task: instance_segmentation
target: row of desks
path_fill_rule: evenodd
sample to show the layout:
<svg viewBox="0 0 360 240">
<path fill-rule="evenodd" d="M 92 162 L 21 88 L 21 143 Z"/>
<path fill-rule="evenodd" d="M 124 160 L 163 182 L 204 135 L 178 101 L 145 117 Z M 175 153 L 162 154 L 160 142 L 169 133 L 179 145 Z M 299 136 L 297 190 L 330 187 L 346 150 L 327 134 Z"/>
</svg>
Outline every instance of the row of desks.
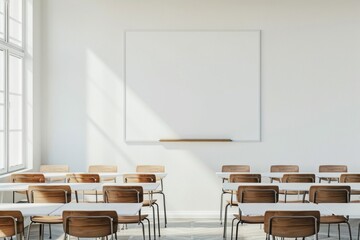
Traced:
<svg viewBox="0 0 360 240">
<path fill-rule="evenodd" d="M 122 172 L 124 173 L 116 172 L 109 172 L 95 173 L 94 171 L 94 174 L 99 174 L 100 178 L 112 178 L 121 177 L 128 174 L 151 174 L 155 175 L 158 179 L 162 179 L 166 177 L 168 173 L 162 172 L 151 173 L 145 172 Z M 67 178 L 65 177 L 69 174 L 85 174 L 90 172 L 43 172 L 45 173 L 40 173 L 42 174 L 46 177 L 44 178 Z"/>
<path fill-rule="evenodd" d="M 0 205 L 0 210 L 17 210 L 21 211 L 24 216 L 39 216 L 43 215 L 56 216 L 62 215 L 62 212 L 66 210 L 90 210 L 94 211 L 99 210 L 99 211 L 112 210 L 116 211 L 119 216 L 132 216 L 137 215 L 142 206 L 142 203 L 69 203 L 65 204 L 49 203 L 23 203 L 19 204 L 13 203 L 4 203 Z"/>
<path fill-rule="evenodd" d="M 317 204 L 313 203 L 241 203 L 237 205 L 243 216 L 244 215 L 264 215 L 266 211 L 272 210 L 277 211 L 285 210 L 283 211 L 294 210 L 300 211 L 315 210 L 320 211 L 321 216 L 337 215 L 341 215 L 348 216 L 351 218 L 360 218 L 360 203 L 321 203 Z"/>
<path fill-rule="evenodd" d="M 279 190 L 290 191 L 305 191 L 309 190 L 311 186 L 322 186 L 320 185 L 327 186 L 331 185 L 342 186 L 350 186 L 352 191 L 353 190 L 360 190 L 360 183 L 308 183 L 230 183 L 226 182 L 222 184 L 223 188 L 223 190 L 228 191 L 237 191 L 239 186 L 249 186 L 259 185 L 263 186 L 266 185 L 270 185 L 274 186 L 275 185 L 279 186 Z"/>
<path fill-rule="evenodd" d="M 342 174 L 360 174 L 359 172 L 320 172 L 316 173 L 312 172 L 216 172 L 216 175 L 220 178 L 224 179 L 228 179 L 229 178 L 231 174 L 260 174 L 262 177 L 267 178 L 280 178 L 285 174 L 314 174 L 318 178 L 340 178 L 341 173 Z"/>
</svg>

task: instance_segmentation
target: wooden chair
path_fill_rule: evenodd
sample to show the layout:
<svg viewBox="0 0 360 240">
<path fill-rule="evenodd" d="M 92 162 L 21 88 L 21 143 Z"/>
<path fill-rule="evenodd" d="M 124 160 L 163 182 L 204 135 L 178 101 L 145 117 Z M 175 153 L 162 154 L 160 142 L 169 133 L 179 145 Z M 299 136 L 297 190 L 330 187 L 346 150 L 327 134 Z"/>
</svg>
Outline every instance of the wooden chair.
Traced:
<svg viewBox="0 0 360 240">
<path fill-rule="evenodd" d="M 298 238 L 303 237 L 303 238 L 315 235 L 315 239 L 318 240 L 318 234 L 320 226 L 320 211 L 266 211 L 264 219 L 264 230 L 267 236 L 266 239 L 269 240 L 271 235 L 275 240 L 275 237 L 286 238 Z"/>
<path fill-rule="evenodd" d="M 43 183 L 45 182 L 45 178 L 43 174 L 39 173 L 20 173 L 16 174 L 12 174 L 11 177 L 11 182 L 16 183 Z M 29 198 L 26 191 L 13 191 L 13 203 L 15 203 L 15 193 L 24 194 L 26 195 L 27 201 L 28 202 L 29 202 Z"/>
<path fill-rule="evenodd" d="M 90 165 L 88 169 L 88 172 L 91 173 L 114 173 L 118 172 L 118 167 L 115 165 Z M 116 177 L 113 177 L 109 178 L 101 178 L 101 181 L 104 182 L 116 182 Z"/>
<path fill-rule="evenodd" d="M 39 171 L 42 173 L 48 173 L 65 172 L 69 172 L 70 170 L 68 165 L 40 165 L 40 167 Z M 66 180 L 66 178 L 55 177 L 53 178 L 49 178 L 49 181 L 52 182 L 65 182 Z"/>
<path fill-rule="evenodd" d="M 250 166 L 248 165 L 223 165 L 221 171 L 224 172 L 242 172 L 247 173 L 245 172 L 250 172 Z M 224 194 L 233 194 L 231 193 L 233 192 L 229 191 L 222 190 L 221 196 L 220 209 L 220 222 L 222 225 L 222 216 L 223 204 L 223 200 Z M 228 181 L 228 178 L 223 178 L 223 183 L 226 181 Z"/>
<path fill-rule="evenodd" d="M 331 172 L 331 173 L 335 172 L 339 172 L 339 173 L 343 172 L 347 172 L 348 170 L 346 165 L 320 165 L 319 168 L 319 172 Z M 339 182 L 339 178 L 331 178 L 323 177 L 319 178 L 319 182 L 323 181 L 322 180 L 328 181 L 330 183 L 331 181 L 335 181 Z"/>
<path fill-rule="evenodd" d="M 325 186 L 311 186 L 309 193 L 309 201 L 315 203 L 350 203 L 350 194 L 351 190 L 350 186 Z M 328 233 L 328 237 L 330 237 L 330 224 L 338 224 L 338 228 L 339 238 L 340 240 L 340 223 L 344 223 L 348 225 L 350 239 L 352 239 L 351 230 L 349 222 L 347 217 L 343 216 L 335 215 L 329 216 L 320 216 L 320 224 L 329 224 Z"/>
<path fill-rule="evenodd" d="M 294 172 L 299 172 L 299 166 L 297 165 L 271 165 L 270 170 L 270 172 L 291 172 L 296 173 Z M 274 181 L 281 182 L 281 178 L 273 177 L 271 179 L 270 177 L 271 183 Z"/>
<path fill-rule="evenodd" d="M 140 186 L 103 186 L 104 201 L 107 203 L 139 203 L 143 202 L 143 188 Z M 140 210 L 137 216 L 118 216 L 118 224 L 141 224 L 143 232 L 143 239 L 145 240 L 145 231 L 143 222 L 145 219 L 148 223 L 149 239 L 151 239 L 150 222 L 147 215 L 142 215 Z"/>
<path fill-rule="evenodd" d="M 161 173 L 165 172 L 165 166 L 161 165 L 140 165 L 136 166 L 136 172 L 141 173 Z M 163 199 L 164 215 L 165 228 L 166 226 L 167 228 L 167 223 L 166 204 L 166 199 L 164 191 L 163 180 L 162 178 L 157 178 L 157 181 L 160 181 L 161 186 L 160 190 L 152 192 L 154 193 L 152 194 L 161 194 Z"/>
<path fill-rule="evenodd" d="M 124 174 L 123 179 L 124 183 L 155 183 L 156 181 L 156 176 L 153 174 Z M 156 239 L 156 230 L 155 211 L 155 205 L 157 209 L 158 233 L 159 237 L 161 236 L 160 231 L 160 225 L 159 208 L 158 204 L 156 202 L 157 200 L 152 198 L 152 193 L 146 193 L 149 194 L 149 200 L 145 199 L 144 198 L 143 205 L 145 207 L 151 206 L 153 213 L 153 219 L 154 235 L 154 239 Z"/>
<path fill-rule="evenodd" d="M 66 185 L 48 186 L 50 185 L 34 185 L 28 187 L 28 195 L 31 203 L 67 203 L 71 202 L 71 188 Z M 45 215 L 47 216 L 32 216 L 30 219 L 31 221 L 28 227 L 28 240 L 30 236 L 30 231 L 32 224 L 40 224 L 40 230 L 41 236 L 44 236 L 44 224 L 49 224 L 50 239 L 51 237 L 51 224 L 63 224 L 62 216 L 51 216 Z"/>
<path fill-rule="evenodd" d="M 340 183 L 360 183 L 360 174 L 353 174 L 345 173 L 340 175 Z M 360 195 L 360 190 L 351 190 L 351 195 Z M 351 200 L 351 202 L 359 202 L 359 200 Z"/>
<path fill-rule="evenodd" d="M 81 173 L 83 174 L 67 174 L 66 179 L 67 182 L 70 183 L 99 183 L 100 181 L 100 179 L 99 174 Z M 86 195 L 95 195 L 96 201 L 97 203 L 98 201 L 98 191 L 94 190 L 96 191 L 83 191 L 83 197 Z M 78 195 L 78 191 L 75 191 L 75 194 L 76 202 L 79 202 Z"/>
<path fill-rule="evenodd" d="M 259 174 L 249 174 L 246 173 L 242 174 L 230 174 L 229 178 L 229 182 L 236 183 L 260 183 L 261 181 L 261 175 Z M 234 192 L 232 190 L 231 192 L 231 199 L 227 201 L 227 205 L 225 207 L 224 227 L 223 237 L 225 238 L 226 234 L 227 220 L 227 215 L 228 207 L 231 206 L 237 206 L 238 204 L 239 203 L 233 200 L 233 196 Z"/>
<path fill-rule="evenodd" d="M 24 237 L 24 219 L 22 213 L 19 211 L 14 211 L 11 210 L 7 211 L 0 211 L 0 237 L 5 239 L 10 236 L 11 240 L 13 236 L 16 236 L 16 239 L 23 239 Z"/>
<path fill-rule="evenodd" d="M 102 238 L 106 237 L 106 238 L 110 235 L 113 240 L 113 234 L 116 235 L 118 223 L 118 216 L 116 211 L 98 211 L 90 210 L 88 211 L 63 211 L 62 217 L 64 221 L 63 222 L 63 229 L 65 234 L 64 239 L 67 239 L 67 235 L 73 236 L 79 238 L 96 238 L 100 237 Z"/>
<path fill-rule="evenodd" d="M 274 185 L 275 186 L 270 186 L 266 185 L 264 186 L 255 185 L 253 186 L 239 186 L 237 193 L 237 201 L 240 203 L 274 203 L 278 202 L 279 187 Z M 231 235 L 231 239 L 233 238 L 233 234 L 234 220 L 238 220 L 236 227 L 236 240 L 238 239 L 238 228 L 240 223 L 257 224 L 264 224 L 264 216 L 244 216 L 239 210 L 239 214 L 234 214 L 235 218 L 232 221 Z"/>
<path fill-rule="evenodd" d="M 314 175 L 316 174 L 292 174 L 288 173 L 290 174 L 284 174 L 281 180 L 281 182 L 286 183 L 315 183 L 316 176 Z M 290 195 L 303 195 L 302 200 L 301 202 L 305 203 L 306 194 L 307 196 L 308 191 L 289 191 L 285 190 L 284 192 L 283 190 L 279 193 L 284 195 L 284 202 L 290 202 L 288 201 L 287 200 L 287 196 Z M 294 200 L 296 201 L 289 201 L 292 202 L 298 202 L 298 200 Z"/>
</svg>

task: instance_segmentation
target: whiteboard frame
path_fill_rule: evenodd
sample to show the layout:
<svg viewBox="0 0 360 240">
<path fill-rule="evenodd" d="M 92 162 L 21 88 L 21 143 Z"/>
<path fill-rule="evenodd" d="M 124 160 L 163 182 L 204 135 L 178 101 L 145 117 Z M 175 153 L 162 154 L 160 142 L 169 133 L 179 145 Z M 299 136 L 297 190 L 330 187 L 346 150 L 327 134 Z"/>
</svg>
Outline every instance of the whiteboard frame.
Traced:
<svg viewBox="0 0 360 240">
<path fill-rule="evenodd" d="M 262 135 L 262 30 L 260 29 L 175 29 L 177 30 L 171 29 L 126 29 L 123 33 L 123 84 L 124 89 L 123 100 L 123 107 L 124 111 L 123 114 L 123 118 L 124 142 L 135 145 L 140 144 L 160 145 L 171 144 L 177 144 L 186 142 L 194 144 L 194 141 L 180 141 L 161 142 L 160 139 L 152 141 L 150 140 L 127 140 L 126 125 L 127 127 L 126 114 L 127 85 L 126 74 L 126 34 L 133 32 L 259 32 L 259 90 L 259 104 L 258 108 L 259 114 L 259 133 L 258 140 L 243 140 L 231 139 L 231 141 L 219 141 L 219 143 L 234 143 L 238 142 L 249 143 L 263 142 Z M 195 141 L 195 142 L 208 142 L 206 141 Z"/>
</svg>

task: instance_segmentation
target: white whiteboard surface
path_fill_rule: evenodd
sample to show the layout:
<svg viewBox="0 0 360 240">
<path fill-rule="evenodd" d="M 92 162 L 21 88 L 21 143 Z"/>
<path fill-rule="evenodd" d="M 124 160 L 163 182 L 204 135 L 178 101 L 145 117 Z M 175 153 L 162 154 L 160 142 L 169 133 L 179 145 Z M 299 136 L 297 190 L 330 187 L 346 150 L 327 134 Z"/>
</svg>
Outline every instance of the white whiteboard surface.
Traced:
<svg viewBox="0 0 360 240">
<path fill-rule="evenodd" d="M 260 40 L 260 31 L 237 31 L 125 31 L 125 141 L 158 141 L 162 139 L 231 139 L 235 141 L 260 141 Z"/>
</svg>

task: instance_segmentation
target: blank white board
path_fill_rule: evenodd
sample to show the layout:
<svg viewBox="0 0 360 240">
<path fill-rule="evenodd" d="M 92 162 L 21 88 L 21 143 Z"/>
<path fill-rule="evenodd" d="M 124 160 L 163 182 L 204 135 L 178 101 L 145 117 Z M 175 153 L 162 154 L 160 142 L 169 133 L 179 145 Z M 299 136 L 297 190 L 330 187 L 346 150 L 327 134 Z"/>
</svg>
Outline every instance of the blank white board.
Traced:
<svg viewBox="0 0 360 240">
<path fill-rule="evenodd" d="M 260 31 L 125 31 L 125 141 L 158 141 L 162 139 L 231 139 L 235 141 L 260 141 Z"/>
</svg>

